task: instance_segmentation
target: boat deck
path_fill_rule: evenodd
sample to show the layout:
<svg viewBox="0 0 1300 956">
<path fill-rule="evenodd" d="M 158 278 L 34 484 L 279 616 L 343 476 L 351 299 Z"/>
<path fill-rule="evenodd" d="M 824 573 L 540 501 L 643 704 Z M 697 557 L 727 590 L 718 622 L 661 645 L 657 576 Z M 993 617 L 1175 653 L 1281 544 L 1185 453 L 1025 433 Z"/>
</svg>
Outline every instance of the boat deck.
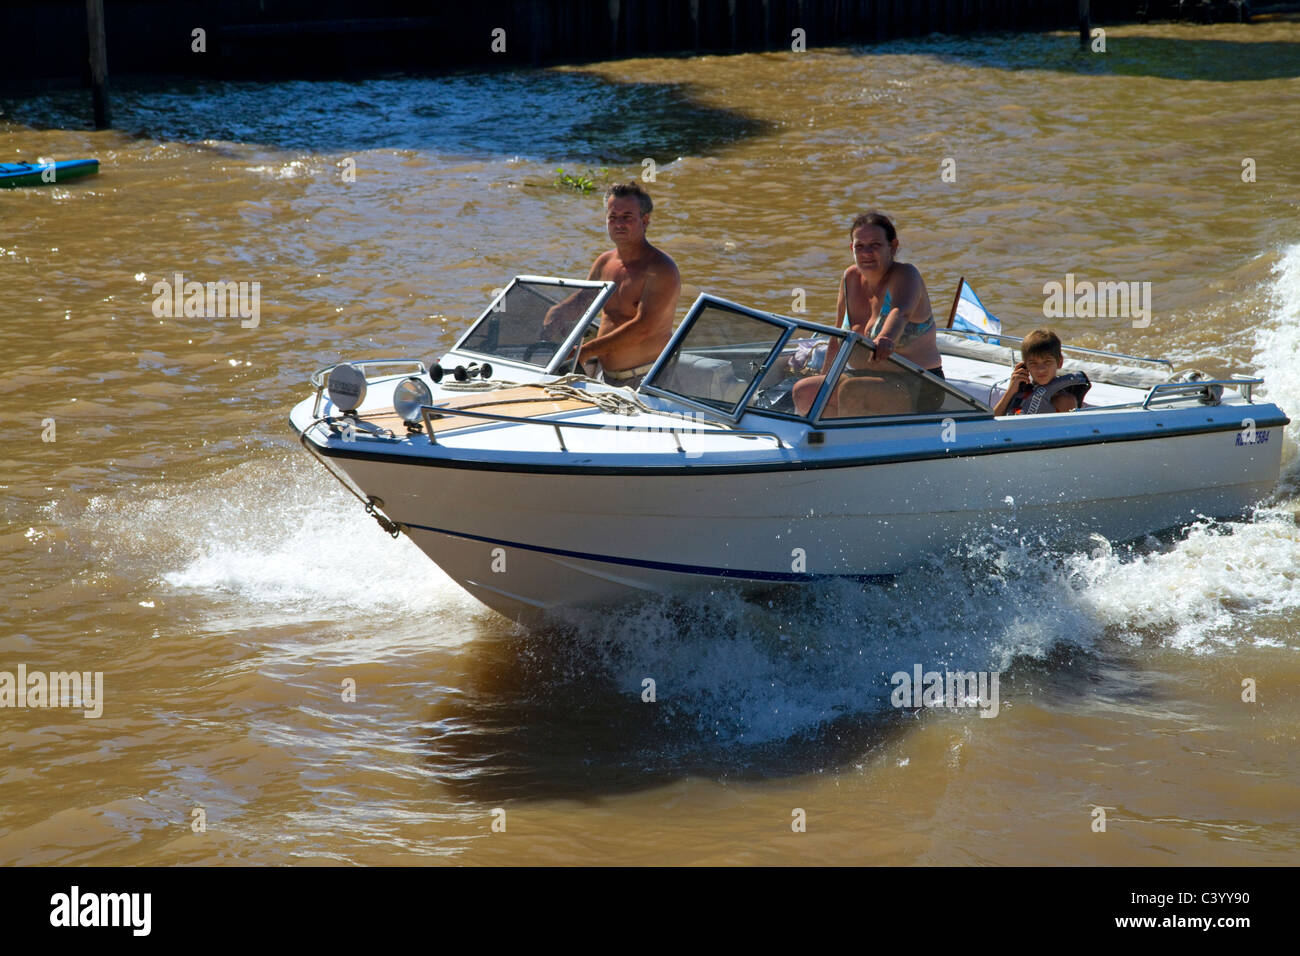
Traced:
<svg viewBox="0 0 1300 956">
<path fill-rule="evenodd" d="M 544 388 L 537 386 L 520 386 L 514 388 L 472 393 L 448 400 L 434 399 L 437 405 L 476 411 L 485 411 L 520 418 L 534 418 L 592 407 L 590 403 L 575 399 L 564 398 L 558 399 L 548 395 Z M 407 426 L 391 405 L 362 413 L 359 419 L 401 435 Z M 433 420 L 433 432 L 441 433 L 484 424 L 484 420 L 468 416 L 446 415 Z"/>
</svg>

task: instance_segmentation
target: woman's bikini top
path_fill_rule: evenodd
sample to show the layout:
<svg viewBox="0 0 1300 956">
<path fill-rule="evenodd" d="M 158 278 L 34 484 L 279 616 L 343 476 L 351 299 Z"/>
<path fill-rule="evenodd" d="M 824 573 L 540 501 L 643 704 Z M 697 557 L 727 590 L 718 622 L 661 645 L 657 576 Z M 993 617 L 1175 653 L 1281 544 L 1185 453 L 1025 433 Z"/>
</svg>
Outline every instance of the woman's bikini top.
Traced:
<svg viewBox="0 0 1300 956">
<path fill-rule="evenodd" d="M 934 331 L 936 326 L 932 312 L 929 317 L 920 323 L 907 321 L 895 345 L 895 349 L 902 349 L 929 333 Z M 891 310 L 891 298 L 890 291 L 886 290 L 881 306 L 878 319 L 869 336 L 873 340 L 878 337 Z M 844 278 L 845 314 L 843 328 L 851 328 L 848 307 L 847 274 Z"/>
</svg>

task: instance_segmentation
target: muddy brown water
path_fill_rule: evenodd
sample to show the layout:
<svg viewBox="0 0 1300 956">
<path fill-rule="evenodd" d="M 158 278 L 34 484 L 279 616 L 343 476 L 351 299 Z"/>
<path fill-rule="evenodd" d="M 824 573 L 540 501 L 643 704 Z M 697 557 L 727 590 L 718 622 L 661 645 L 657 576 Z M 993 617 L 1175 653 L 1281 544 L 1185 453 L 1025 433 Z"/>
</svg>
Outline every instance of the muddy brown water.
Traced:
<svg viewBox="0 0 1300 956">
<path fill-rule="evenodd" d="M 1042 324 L 1043 284 L 1066 278 L 1151 283 L 1151 323 L 1097 316 L 1053 321 L 1068 343 L 1170 357 L 1181 367 L 1262 372 L 1268 397 L 1300 413 L 1300 176 L 1295 106 L 1300 94 L 1300 22 L 1135 26 L 1109 30 L 1106 55 L 1081 55 L 1071 34 L 928 39 L 863 49 L 639 60 L 550 70 L 330 82 L 117 84 L 115 130 L 85 132 L 86 97 L 66 93 L 0 104 L 0 160 L 99 157 L 96 178 L 0 193 L 0 307 L 8 400 L 0 482 L 0 670 L 102 672 L 102 715 L 69 708 L 0 707 L 0 863 L 1286 864 L 1300 860 L 1299 590 L 1295 426 L 1288 428 L 1283 480 L 1258 514 L 1062 555 L 1011 521 L 892 584 L 686 607 L 654 602 L 564 628 L 525 632 L 471 600 L 406 541 L 389 540 L 296 445 L 285 418 L 313 370 L 343 357 L 440 354 L 513 273 L 582 275 L 604 242 L 598 197 L 552 186 L 556 168 L 628 178 L 654 166 L 652 239 L 677 258 L 685 284 L 679 315 L 700 290 L 788 313 L 801 289 L 810 315 L 831 317 L 852 214 L 872 204 L 892 213 L 938 307 L 964 274 L 1013 333 Z M 889 676 L 916 666 L 1001 672 L 999 711 L 892 708 Z M 190 280 L 259 282 L 259 320 L 154 315 L 154 284 L 179 272 Z M 641 701 L 643 678 L 655 678 L 657 702 Z"/>
</svg>

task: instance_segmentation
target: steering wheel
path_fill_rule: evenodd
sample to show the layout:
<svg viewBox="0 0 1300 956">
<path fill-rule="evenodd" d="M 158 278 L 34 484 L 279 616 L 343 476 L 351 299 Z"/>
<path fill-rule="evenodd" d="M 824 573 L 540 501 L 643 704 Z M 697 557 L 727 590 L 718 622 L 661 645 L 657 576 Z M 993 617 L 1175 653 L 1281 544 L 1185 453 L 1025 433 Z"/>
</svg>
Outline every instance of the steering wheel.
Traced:
<svg viewBox="0 0 1300 956">
<path fill-rule="evenodd" d="M 546 340 L 539 340 L 527 346 L 523 355 L 523 362 L 529 363 L 534 352 L 543 349 L 550 349 L 549 353 L 545 357 L 545 361 L 549 362 L 562 343 L 558 343 Z"/>
<path fill-rule="evenodd" d="M 776 411 L 793 411 L 793 388 L 791 380 L 785 379 L 766 387 L 758 389 L 751 400 L 750 404 L 755 407 L 768 409 Z M 791 388 L 784 388 L 786 384 L 791 384 Z"/>
</svg>

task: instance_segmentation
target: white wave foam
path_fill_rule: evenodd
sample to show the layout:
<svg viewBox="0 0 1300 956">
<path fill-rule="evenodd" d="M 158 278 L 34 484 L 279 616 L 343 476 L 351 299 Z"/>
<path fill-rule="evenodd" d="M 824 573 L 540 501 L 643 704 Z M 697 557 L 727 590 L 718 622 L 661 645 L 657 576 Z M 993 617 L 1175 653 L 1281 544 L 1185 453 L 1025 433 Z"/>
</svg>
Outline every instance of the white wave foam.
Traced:
<svg viewBox="0 0 1300 956">
<path fill-rule="evenodd" d="M 1298 465 L 1295 446 L 1300 440 L 1300 242 L 1285 249 L 1272 271 L 1275 277 L 1268 294 L 1272 314 L 1263 316 L 1255 334 L 1254 364 L 1266 381 L 1258 394 L 1279 405 L 1292 416 L 1292 422 L 1286 429 L 1290 447 L 1285 448 L 1284 472 L 1293 479 Z"/>
<path fill-rule="evenodd" d="M 1089 555 L 1075 554 L 1066 562 L 1079 583 L 1081 603 L 1095 619 L 1132 642 L 1149 633 L 1166 646 L 1204 653 L 1245 640 L 1273 646 L 1291 630 L 1284 622 L 1300 610 L 1300 539 L 1293 514 L 1283 510 L 1259 511 L 1249 522 L 1201 522 L 1188 529 L 1185 537 L 1168 550 L 1132 556 L 1105 547 Z"/>
<path fill-rule="evenodd" d="M 436 610 L 450 598 L 464 594 L 464 601 L 451 601 L 457 605 L 473 602 L 407 539 L 393 540 L 366 515 L 359 504 L 342 496 L 338 501 L 322 502 L 313 510 L 290 509 L 284 517 L 283 536 L 268 546 L 240 535 L 240 523 L 218 514 L 197 553 L 176 570 L 165 574 L 162 579 L 172 587 L 229 593 L 256 604 L 282 607 L 296 617 L 325 618 L 351 609 L 382 613 L 423 613 Z"/>
<path fill-rule="evenodd" d="M 362 612 L 371 620 L 440 614 L 460 617 L 479 612 L 479 606 L 405 538 L 393 540 L 364 512 L 363 507 L 309 461 L 275 458 L 254 462 L 204 480 L 184 491 L 162 486 L 144 491 L 142 503 L 106 496 L 95 499 L 87 510 L 94 536 L 111 542 L 110 555 L 118 565 L 126 561 L 157 577 L 172 590 L 204 593 L 219 604 L 222 611 L 256 624 L 334 619 Z"/>
<path fill-rule="evenodd" d="M 1041 657 L 1060 641 L 1090 645 L 1103 628 L 1089 619 L 1061 570 L 1028 559 L 1027 553 L 984 542 L 943 563 L 919 569 L 888 585 L 831 581 L 798 590 L 782 590 L 763 601 L 747 600 L 732 591 L 716 591 L 691 602 L 649 602 L 623 611 L 616 622 L 575 613 L 569 619 L 582 649 L 573 655 L 585 668 L 595 659 L 627 695 L 640 695 L 646 677 L 655 680 L 657 703 L 704 738 L 724 744 L 763 744 L 813 732 L 840 718 L 878 717 L 892 712 L 890 675 L 921 665 L 925 670 L 1004 671 L 1016 656 Z"/>
<path fill-rule="evenodd" d="M 577 669 L 598 665 L 629 697 L 641 695 L 645 678 L 654 679 L 657 703 L 706 742 L 758 745 L 816 732 L 842 718 L 877 719 L 891 713 L 889 676 L 920 664 L 927 670 L 1001 671 L 1011 669 L 1017 660 L 1043 659 L 1063 645 L 1106 656 L 1114 654 L 1113 640 L 1192 653 L 1213 653 L 1245 642 L 1259 648 L 1296 646 L 1290 622 L 1300 610 L 1300 535 L 1291 512 L 1273 509 L 1241 522 L 1200 521 L 1171 544 L 1153 540 L 1119 549 L 1099 538 L 1091 550 L 1052 558 L 1044 541 L 1018 540 L 1014 532 L 997 532 L 966 544 L 947 558 L 883 586 L 830 582 L 756 602 L 727 591 L 714 592 L 693 602 L 650 602 L 622 611 L 616 620 L 575 614 L 569 618 L 579 646 L 568 651 Z"/>
<path fill-rule="evenodd" d="M 1300 532 L 1297 528 L 1295 492 L 1300 469 L 1295 447 L 1300 435 L 1300 243 L 1284 248 L 1264 297 L 1269 309 L 1254 314 L 1254 365 L 1266 383 L 1256 394 L 1287 410 L 1293 420 L 1287 428 L 1282 480 L 1270 508 L 1262 508 L 1247 522 L 1199 522 L 1169 549 L 1138 555 L 1105 549 L 1091 555 L 1074 554 L 1068 562 L 1088 614 L 1127 637 L 1144 630 L 1166 646 L 1204 652 L 1245 639 L 1262 646 L 1277 646 L 1290 641 L 1293 629 L 1284 623 L 1300 610 Z"/>
</svg>

